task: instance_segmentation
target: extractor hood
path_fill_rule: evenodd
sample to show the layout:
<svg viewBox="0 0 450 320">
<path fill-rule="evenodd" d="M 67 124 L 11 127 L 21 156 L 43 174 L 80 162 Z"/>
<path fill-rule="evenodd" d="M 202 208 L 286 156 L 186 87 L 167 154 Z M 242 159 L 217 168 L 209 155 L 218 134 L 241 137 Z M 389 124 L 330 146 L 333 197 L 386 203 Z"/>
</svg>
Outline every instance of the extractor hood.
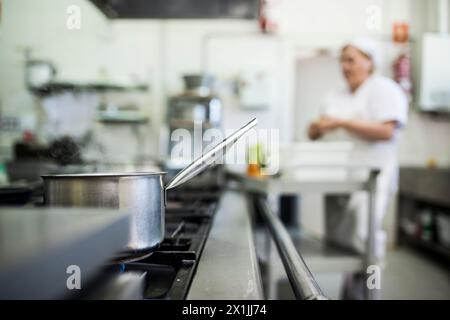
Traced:
<svg viewBox="0 0 450 320">
<path fill-rule="evenodd" d="M 187 19 L 224 18 L 239 19 L 256 19 L 258 15 L 259 0 L 89 0 L 97 6 L 108 18 L 115 19 L 168 19 L 172 18 Z"/>
</svg>

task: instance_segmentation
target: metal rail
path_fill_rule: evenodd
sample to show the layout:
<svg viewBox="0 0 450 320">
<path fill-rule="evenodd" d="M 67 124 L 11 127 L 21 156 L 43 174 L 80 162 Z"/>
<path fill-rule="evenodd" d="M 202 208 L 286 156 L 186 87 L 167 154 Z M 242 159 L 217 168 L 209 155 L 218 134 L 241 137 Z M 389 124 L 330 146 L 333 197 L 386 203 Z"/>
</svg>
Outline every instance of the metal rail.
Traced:
<svg viewBox="0 0 450 320">
<path fill-rule="evenodd" d="M 322 300 L 327 299 L 322 292 L 303 259 L 296 249 L 288 232 L 279 219 L 271 210 L 266 199 L 262 196 L 254 196 L 256 201 L 258 212 L 261 215 L 264 222 L 268 227 L 278 250 L 289 280 L 295 295 L 298 300 Z"/>
<path fill-rule="evenodd" d="M 377 170 L 372 170 L 371 169 L 367 186 L 368 186 L 367 190 L 369 195 L 369 201 L 368 208 L 369 212 L 368 223 L 368 237 L 366 243 L 366 249 L 364 259 L 365 275 L 366 282 L 370 276 L 367 269 L 371 266 L 377 265 L 376 248 L 376 233 L 381 227 L 377 225 L 376 212 L 376 191 L 377 177 L 381 171 Z M 371 289 L 366 283 L 364 294 L 365 299 L 370 300 L 379 300 L 381 297 L 381 293 L 379 289 L 373 288 Z"/>
</svg>

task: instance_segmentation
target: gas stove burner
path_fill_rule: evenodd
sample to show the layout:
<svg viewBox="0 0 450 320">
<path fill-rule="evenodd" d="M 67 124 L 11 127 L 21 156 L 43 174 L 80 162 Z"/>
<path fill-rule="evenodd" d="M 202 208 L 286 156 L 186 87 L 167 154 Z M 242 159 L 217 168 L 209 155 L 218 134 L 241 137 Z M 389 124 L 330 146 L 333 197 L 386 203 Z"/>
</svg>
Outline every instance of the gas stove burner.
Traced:
<svg viewBox="0 0 450 320">
<path fill-rule="evenodd" d="M 142 299 L 184 299 L 188 293 L 189 287 L 193 277 L 210 229 L 215 206 L 209 203 L 203 203 L 197 207 L 197 212 L 189 210 L 173 212 L 169 210 L 166 217 L 165 232 L 165 239 L 156 250 L 145 255 L 132 257 L 127 260 L 115 260 L 115 263 L 110 265 L 109 270 L 121 276 L 130 272 L 145 274 L 144 281 L 144 291 L 142 295 Z"/>
<path fill-rule="evenodd" d="M 180 189 L 169 192 L 165 214 L 164 239 L 159 246 L 143 252 L 129 251 L 118 252 L 102 269 L 91 286 L 87 286 L 79 295 L 87 297 L 92 296 L 99 298 L 109 297 L 113 293 L 117 293 L 120 298 L 124 298 L 151 300 L 157 299 L 174 300 L 185 299 L 187 296 L 211 228 L 221 195 L 221 190 L 211 189 Z"/>
</svg>

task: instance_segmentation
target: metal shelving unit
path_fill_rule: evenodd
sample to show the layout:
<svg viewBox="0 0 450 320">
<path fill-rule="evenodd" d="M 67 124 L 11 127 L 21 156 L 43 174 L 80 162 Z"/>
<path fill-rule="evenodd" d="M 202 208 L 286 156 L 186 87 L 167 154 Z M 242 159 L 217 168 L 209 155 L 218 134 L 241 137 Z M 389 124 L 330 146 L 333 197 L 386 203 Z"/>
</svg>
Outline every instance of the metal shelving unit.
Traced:
<svg viewBox="0 0 450 320">
<path fill-rule="evenodd" d="M 438 221 L 437 217 L 441 215 L 450 219 L 450 170 L 443 168 L 428 169 L 426 168 L 401 168 L 400 173 L 400 183 L 398 213 L 398 239 L 401 244 L 410 245 L 445 261 L 450 261 L 450 248 L 440 241 L 440 232 L 443 232 L 438 226 Z M 428 215 L 428 226 L 424 226 L 422 220 L 424 215 Z"/>
</svg>

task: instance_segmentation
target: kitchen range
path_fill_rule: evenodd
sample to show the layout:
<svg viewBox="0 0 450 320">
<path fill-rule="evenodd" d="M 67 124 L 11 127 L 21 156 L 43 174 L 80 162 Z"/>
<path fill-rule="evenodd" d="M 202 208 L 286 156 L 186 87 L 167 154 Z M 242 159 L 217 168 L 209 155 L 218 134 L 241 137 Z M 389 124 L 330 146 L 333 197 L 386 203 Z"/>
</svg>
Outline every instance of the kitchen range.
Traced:
<svg viewBox="0 0 450 320">
<path fill-rule="evenodd" d="M 11 218 L 11 211 L 6 208 L 0 210 L 0 224 L 3 235 L 1 245 L 3 266 L 0 270 L 0 278 L 3 285 L 0 294 L 1 299 L 143 299 L 148 300 L 213 299 L 261 299 L 265 297 L 260 265 L 254 240 L 254 211 L 251 204 L 252 197 L 238 189 L 239 183 L 232 177 L 223 185 L 198 183 L 195 178 L 184 186 L 167 193 L 164 239 L 155 250 L 128 258 L 116 255 L 127 241 L 127 215 L 116 214 L 114 209 L 46 208 L 37 203 L 27 205 L 25 209 L 15 209 Z M 291 263 L 300 262 L 301 266 L 286 266 L 290 272 L 296 271 L 295 279 L 306 282 L 297 286 L 304 298 L 324 298 L 316 283 L 308 283 L 313 277 L 297 253 L 290 252 Z M 31 247 L 37 251 L 30 255 L 30 242 L 19 240 L 17 230 L 26 230 L 42 241 Z M 71 227 L 59 222 L 62 217 L 72 219 L 79 215 L 86 220 L 78 226 L 71 221 Z M 82 278 L 81 283 L 75 282 L 69 266 L 80 266 Z M 95 217 L 107 218 L 98 227 L 86 232 Z M 277 242 L 283 248 L 290 244 L 288 239 Z M 29 223 L 38 224 L 37 230 L 30 230 Z M 13 252 L 8 249 L 13 242 L 17 243 Z M 45 240 L 41 239 L 37 232 L 45 233 Z M 314 296 L 306 296 L 312 287 Z"/>
<path fill-rule="evenodd" d="M 203 250 L 211 229 L 222 191 L 219 187 L 206 189 L 201 187 L 171 192 L 168 196 L 167 202 L 164 240 L 156 250 L 141 257 L 135 257 L 129 261 L 112 262 L 100 272 L 100 279 L 94 279 L 92 284 L 79 291 L 75 291 L 73 298 L 96 299 L 186 299 L 194 277 L 196 269 L 201 260 Z"/>
</svg>

